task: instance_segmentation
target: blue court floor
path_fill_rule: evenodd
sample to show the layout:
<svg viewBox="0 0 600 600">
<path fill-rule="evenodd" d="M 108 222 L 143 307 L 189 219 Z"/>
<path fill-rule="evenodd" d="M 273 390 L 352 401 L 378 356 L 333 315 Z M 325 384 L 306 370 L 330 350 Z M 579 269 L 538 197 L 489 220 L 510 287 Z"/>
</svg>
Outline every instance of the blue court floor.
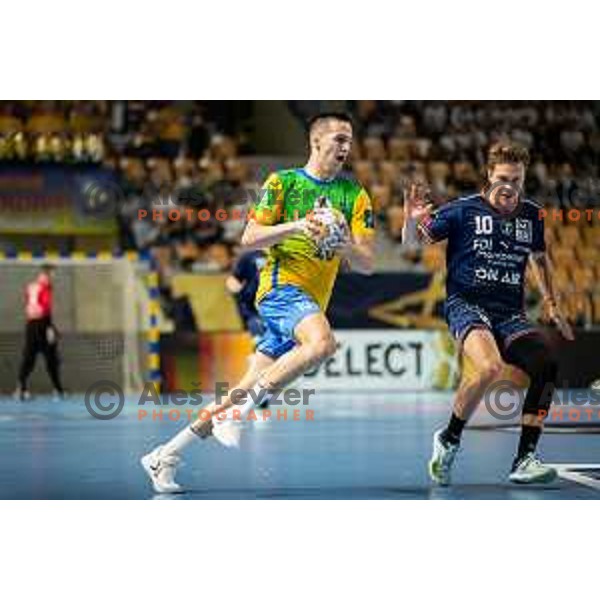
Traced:
<svg viewBox="0 0 600 600">
<path fill-rule="evenodd" d="M 474 429 L 466 431 L 451 487 L 443 489 L 430 485 L 426 470 L 433 431 L 447 420 L 452 395 L 448 393 L 420 394 L 353 393 L 324 394 L 310 401 L 315 420 L 307 421 L 303 410 L 299 421 L 293 421 L 293 409 L 288 407 L 288 420 L 263 421 L 258 411 L 258 422 L 247 424 L 241 450 L 224 449 L 212 439 L 195 443 L 187 452 L 178 479 L 189 491 L 182 495 L 163 497 L 154 495 L 138 461 L 143 454 L 182 428 L 186 420 L 170 421 L 165 412 L 163 420 L 139 417 L 136 401 L 129 398 L 122 413 L 113 420 L 99 421 L 86 412 L 82 396 L 56 401 L 43 397 L 24 403 L 8 398 L 0 398 L 0 498 L 22 499 L 370 499 L 600 499 L 600 434 L 584 429 L 568 433 L 547 432 L 539 445 L 544 461 L 564 466 L 563 476 L 549 486 L 519 487 L 507 482 L 506 477 L 518 439 L 518 429 Z"/>
</svg>

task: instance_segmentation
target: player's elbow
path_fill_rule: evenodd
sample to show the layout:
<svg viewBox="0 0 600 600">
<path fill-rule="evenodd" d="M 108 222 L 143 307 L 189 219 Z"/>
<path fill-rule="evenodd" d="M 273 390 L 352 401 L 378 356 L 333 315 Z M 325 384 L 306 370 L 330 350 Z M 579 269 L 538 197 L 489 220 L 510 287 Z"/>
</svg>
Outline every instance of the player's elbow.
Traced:
<svg viewBox="0 0 600 600">
<path fill-rule="evenodd" d="M 236 295 L 240 292 L 242 288 L 242 284 L 237 278 L 231 275 L 226 278 L 225 283 L 226 288 L 231 294 Z"/>
<path fill-rule="evenodd" d="M 248 249 L 253 249 L 256 242 L 256 232 L 255 227 L 253 223 L 249 223 L 246 227 L 242 235 L 240 242 L 241 247 Z"/>
</svg>

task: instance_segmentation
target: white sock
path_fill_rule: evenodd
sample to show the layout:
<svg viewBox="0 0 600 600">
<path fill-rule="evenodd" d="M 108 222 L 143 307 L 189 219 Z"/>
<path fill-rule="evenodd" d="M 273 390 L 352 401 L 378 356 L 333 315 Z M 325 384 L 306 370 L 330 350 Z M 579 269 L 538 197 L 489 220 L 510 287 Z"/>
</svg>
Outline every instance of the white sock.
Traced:
<svg viewBox="0 0 600 600">
<path fill-rule="evenodd" d="M 255 410 L 259 408 L 260 403 L 270 399 L 272 392 L 261 386 L 259 382 L 253 387 L 252 392 L 248 394 L 246 403 L 241 407 L 241 416 L 243 417 L 248 414 L 251 410 Z"/>
<path fill-rule="evenodd" d="M 188 445 L 200 437 L 192 431 L 191 426 L 187 425 L 183 430 L 178 433 L 168 442 L 163 447 L 162 452 L 169 454 L 180 454 L 184 449 Z"/>
</svg>

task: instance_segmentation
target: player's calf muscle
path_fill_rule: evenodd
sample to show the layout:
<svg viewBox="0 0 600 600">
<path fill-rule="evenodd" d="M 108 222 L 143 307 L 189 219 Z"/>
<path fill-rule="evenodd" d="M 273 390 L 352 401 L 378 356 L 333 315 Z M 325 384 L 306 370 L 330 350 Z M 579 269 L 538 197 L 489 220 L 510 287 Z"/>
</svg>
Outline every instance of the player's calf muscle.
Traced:
<svg viewBox="0 0 600 600">
<path fill-rule="evenodd" d="M 458 389 L 454 405 L 454 411 L 457 416 L 463 419 L 468 420 L 481 400 L 488 382 L 482 379 L 479 375 L 469 378 L 463 378 Z"/>
</svg>

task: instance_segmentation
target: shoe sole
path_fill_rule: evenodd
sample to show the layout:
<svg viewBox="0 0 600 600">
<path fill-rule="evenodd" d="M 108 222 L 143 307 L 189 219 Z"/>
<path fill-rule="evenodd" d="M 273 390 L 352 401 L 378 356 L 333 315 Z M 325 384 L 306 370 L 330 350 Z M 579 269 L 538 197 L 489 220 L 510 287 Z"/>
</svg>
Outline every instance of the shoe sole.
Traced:
<svg viewBox="0 0 600 600">
<path fill-rule="evenodd" d="M 509 481 L 518 485 L 539 484 L 545 484 L 550 483 L 557 478 L 557 472 L 554 470 L 547 472 L 546 474 L 532 479 L 526 480 L 509 477 Z"/>
</svg>

